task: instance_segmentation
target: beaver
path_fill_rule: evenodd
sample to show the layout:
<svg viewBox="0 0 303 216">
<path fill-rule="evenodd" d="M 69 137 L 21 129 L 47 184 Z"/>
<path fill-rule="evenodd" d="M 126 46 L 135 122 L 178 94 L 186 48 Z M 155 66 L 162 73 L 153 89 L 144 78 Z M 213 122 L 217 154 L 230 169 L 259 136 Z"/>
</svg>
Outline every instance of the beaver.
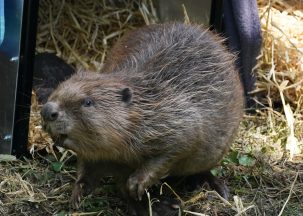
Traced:
<svg viewBox="0 0 303 216">
<path fill-rule="evenodd" d="M 57 144 L 76 152 L 78 160 L 78 177 L 72 195 L 72 206 L 78 207 L 81 196 L 92 191 L 102 176 L 113 175 L 117 180 L 118 186 L 131 205 L 137 206 L 146 190 L 166 176 L 187 176 L 208 171 L 217 165 L 229 148 L 238 128 L 242 116 L 243 104 L 243 91 L 239 76 L 234 64 L 235 56 L 228 51 L 223 44 L 223 39 L 200 25 L 176 23 L 165 23 L 142 27 L 123 36 L 113 48 L 104 66 L 103 73 L 92 73 L 88 71 L 80 71 L 67 80 L 61 83 L 51 95 L 42 109 L 43 128 L 50 134 Z M 144 215 L 136 206 L 133 215 Z"/>
</svg>

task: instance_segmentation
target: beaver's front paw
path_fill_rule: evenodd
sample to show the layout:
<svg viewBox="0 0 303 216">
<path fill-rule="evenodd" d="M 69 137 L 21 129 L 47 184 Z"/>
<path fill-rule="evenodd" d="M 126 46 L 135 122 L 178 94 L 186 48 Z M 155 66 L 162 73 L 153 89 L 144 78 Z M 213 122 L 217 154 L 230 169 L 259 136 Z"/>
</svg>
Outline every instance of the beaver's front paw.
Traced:
<svg viewBox="0 0 303 216">
<path fill-rule="evenodd" d="M 78 209 L 80 207 L 81 199 L 83 196 L 87 196 L 87 195 L 91 194 L 92 190 L 93 190 L 91 185 L 86 182 L 80 181 L 82 182 L 78 181 L 80 182 L 76 182 L 76 183 L 73 190 L 71 200 L 71 207 L 74 209 Z"/>
<path fill-rule="evenodd" d="M 127 183 L 127 187 L 129 194 L 133 199 L 138 200 L 142 200 L 142 196 L 144 195 L 146 189 L 150 186 L 150 182 L 151 182 L 148 174 L 142 173 L 136 173 L 132 175 L 131 175 L 128 180 Z"/>
<path fill-rule="evenodd" d="M 70 204 L 72 209 L 78 209 L 80 207 L 81 199 L 83 195 L 83 185 L 85 184 L 81 183 L 76 183 L 72 192 L 71 201 L 70 199 Z"/>
</svg>

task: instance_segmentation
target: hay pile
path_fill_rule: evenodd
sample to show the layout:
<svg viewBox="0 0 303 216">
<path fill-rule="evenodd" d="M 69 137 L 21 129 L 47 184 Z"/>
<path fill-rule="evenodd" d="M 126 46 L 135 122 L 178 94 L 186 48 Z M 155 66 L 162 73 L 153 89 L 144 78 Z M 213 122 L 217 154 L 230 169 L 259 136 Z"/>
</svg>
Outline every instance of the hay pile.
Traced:
<svg viewBox="0 0 303 216">
<path fill-rule="evenodd" d="M 302 132 L 303 97 L 302 99 L 303 87 L 303 5 L 302 1 L 295 0 L 279 1 L 266 1 L 258 0 L 263 40 L 263 44 L 259 61 L 258 70 L 258 78 L 255 93 L 263 93 L 263 97 L 261 97 L 261 103 L 266 104 L 265 109 L 271 111 L 267 113 L 270 118 L 274 115 L 280 115 L 285 121 L 288 132 L 285 145 L 290 154 L 291 159 L 297 154 L 301 153 L 303 148 L 302 143 L 303 137 Z"/>
<path fill-rule="evenodd" d="M 65 0 L 61 1 L 51 0 L 40 1 L 39 20 L 37 42 L 36 48 L 37 52 L 49 52 L 56 53 L 56 55 L 77 68 L 82 68 L 94 70 L 100 70 L 108 50 L 115 41 L 126 31 L 147 24 L 155 22 L 155 13 L 151 1 L 145 0 L 141 1 L 137 0 L 135 1 L 125 0 L 115 1 L 111 0 L 99 1 L 92 0 L 80 1 Z"/>
<path fill-rule="evenodd" d="M 263 39 L 263 44 L 260 61 L 259 79 L 257 83 L 257 92 L 265 92 L 273 102 L 277 102 L 281 101 L 281 91 L 287 103 L 291 103 L 294 108 L 303 111 L 303 99 L 301 95 L 303 94 L 303 2 L 298 0 L 280 1 L 272 1 L 258 0 Z"/>
<path fill-rule="evenodd" d="M 48 153 L 52 153 L 54 154 L 53 146 L 53 142 L 49 135 L 42 130 L 42 126 L 40 114 L 41 105 L 39 105 L 36 96 L 35 92 L 32 92 L 31 105 L 31 109 L 29 125 L 28 144 L 28 148 L 33 155 L 35 153 L 34 152 L 45 148 Z"/>
</svg>

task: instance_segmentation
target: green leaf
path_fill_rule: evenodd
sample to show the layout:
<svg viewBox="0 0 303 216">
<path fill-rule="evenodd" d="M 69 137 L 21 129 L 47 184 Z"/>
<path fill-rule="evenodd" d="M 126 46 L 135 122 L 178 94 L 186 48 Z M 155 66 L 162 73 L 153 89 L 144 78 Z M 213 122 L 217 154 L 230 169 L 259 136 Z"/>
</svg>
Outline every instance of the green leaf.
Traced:
<svg viewBox="0 0 303 216">
<path fill-rule="evenodd" d="M 56 172 L 60 172 L 63 166 L 63 163 L 58 161 L 54 162 L 52 162 L 51 165 L 52 165 L 52 169 Z"/>
<path fill-rule="evenodd" d="M 255 165 L 256 160 L 251 156 L 249 155 L 241 155 L 240 157 L 239 155 L 238 161 L 239 159 L 239 164 L 245 166 L 251 166 Z"/>
<path fill-rule="evenodd" d="M 230 152 L 223 160 L 222 163 L 225 165 L 233 163 L 238 164 L 238 153 L 239 155 L 238 151 L 234 151 Z"/>
<path fill-rule="evenodd" d="M 0 162 L 7 161 L 16 161 L 16 157 L 12 155 L 4 154 L 0 154 Z"/>
<path fill-rule="evenodd" d="M 63 216 L 67 215 L 67 212 L 63 211 L 62 211 L 59 213 L 54 215 L 57 216 Z"/>
<path fill-rule="evenodd" d="M 213 175 L 217 177 L 218 176 L 222 175 L 223 172 L 221 167 L 217 167 L 210 170 L 210 171 L 212 174 Z"/>
</svg>

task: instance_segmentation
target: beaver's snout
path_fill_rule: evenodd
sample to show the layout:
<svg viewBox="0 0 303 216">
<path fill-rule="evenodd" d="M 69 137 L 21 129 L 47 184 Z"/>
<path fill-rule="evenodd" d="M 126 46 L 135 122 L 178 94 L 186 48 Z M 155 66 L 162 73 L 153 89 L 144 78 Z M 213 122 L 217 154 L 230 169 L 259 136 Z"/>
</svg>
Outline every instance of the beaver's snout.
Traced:
<svg viewBox="0 0 303 216">
<path fill-rule="evenodd" d="M 54 102 L 48 102 L 42 107 L 41 111 L 42 123 L 43 130 L 49 133 L 53 137 L 54 141 L 57 140 L 58 136 L 65 135 L 69 133 L 73 124 L 69 121 L 67 120 L 68 118 L 65 112 L 59 107 L 58 103 Z"/>
<path fill-rule="evenodd" d="M 48 102 L 42 107 L 41 114 L 41 115 L 44 121 L 47 122 L 53 121 L 57 120 L 59 114 L 58 109 L 58 107 L 56 103 L 52 102 Z"/>
</svg>

